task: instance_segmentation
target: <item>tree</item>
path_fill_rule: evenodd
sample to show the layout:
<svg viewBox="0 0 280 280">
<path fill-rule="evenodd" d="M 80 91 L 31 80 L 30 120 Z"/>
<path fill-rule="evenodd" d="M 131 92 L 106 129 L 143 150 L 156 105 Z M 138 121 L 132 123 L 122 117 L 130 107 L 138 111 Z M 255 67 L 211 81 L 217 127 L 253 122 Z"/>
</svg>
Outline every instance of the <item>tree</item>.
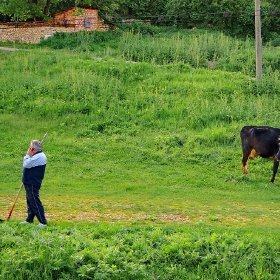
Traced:
<svg viewBox="0 0 280 280">
<path fill-rule="evenodd" d="M 98 8 L 100 15 L 106 17 L 113 14 L 119 10 L 121 4 L 125 2 L 125 0 L 0 0 L 0 13 L 4 15 L 8 15 L 12 20 L 17 21 L 25 21 L 29 19 L 47 19 L 46 15 L 47 16 L 59 10 L 75 6 L 86 6 L 91 7 Z"/>
<path fill-rule="evenodd" d="M 62 8 L 68 7 L 67 4 L 73 6 L 79 1 L 74 1 L 76 0 L 71 1 L 59 0 L 0 0 L 0 12 L 2 15 L 6 15 L 10 17 L 14 21 L 25 21 L 29 19 L 34 19 L 47 20 L 50 13 L 51 7 L 54 6 L 54 7 L 60 3 L 63 3 L 59 8 L 64 9 Z"/>
<path fill-rule="evenodd" d="M 7 15 L 14 21 L 25 20 L 31 17 L 32 16 L 30 12 L 30 6 L 26 1 L 20 0 L 12 0 L 8 1 L 2 0 L 0 6 L 0 11 L 3 15 Z"/>
<path fill-rule="evenodd" d="M 51 4 L 51 0 L 47 0 L 43 11 L 43 14 L 48 15 L 49 13 L 50 6 Z"/>
</svg>

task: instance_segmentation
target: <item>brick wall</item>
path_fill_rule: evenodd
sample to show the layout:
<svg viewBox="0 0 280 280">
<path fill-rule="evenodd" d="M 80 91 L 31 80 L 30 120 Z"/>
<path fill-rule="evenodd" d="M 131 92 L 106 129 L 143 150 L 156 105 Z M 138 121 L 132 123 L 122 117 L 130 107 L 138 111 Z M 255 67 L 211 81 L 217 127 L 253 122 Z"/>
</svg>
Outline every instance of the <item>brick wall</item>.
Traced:
<svg viewBox="0 0 280 280">
<path fill-rule="evenodd" d="M 109 26 L 105 24 L 103 20 L 98 17 L 98 11 L 91 9 L 82 9 L 82 12 L 73 8 L 59 13 L 55 15 L 50 23 L 20 23 L 16 25 L 14 23 L 2 24 L 0 22 L 0 42 L 12 42 L 29 43 L 34 44 L 39 43 L 42 38 L 45 39 L 52 36 L 55 32 L 76 32 L 81 30 L 85 30 L 89 31 L 94 30 L 101 30 L 103 31 L 108 30 Z"/>
<path fill-rule="evenodd" d="M 75 31 L 83 30 L 85 29 L 89 31 L 98 29 L 100 24 L 100 21 L 98 17 L 98 10 L 94 9 L 85 9 L 74 8 L 63 11 L 62 11 L 54 15 L 52 22 L 55 24 L 64 25 L 75 26 Z"/>
</svg>

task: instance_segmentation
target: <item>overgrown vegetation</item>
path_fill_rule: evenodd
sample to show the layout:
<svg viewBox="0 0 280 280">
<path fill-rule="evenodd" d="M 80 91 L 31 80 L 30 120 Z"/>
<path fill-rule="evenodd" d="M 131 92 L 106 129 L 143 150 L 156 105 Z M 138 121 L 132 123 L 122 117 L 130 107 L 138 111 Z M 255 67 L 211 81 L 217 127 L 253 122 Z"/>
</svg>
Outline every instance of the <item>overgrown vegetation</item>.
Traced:
<svg viewBox="0 0 280 280">
<path fill-rule="evenodd" d="M 0 171 L 2 182 L 0 189 L 0 211 L 2 220 L 8 214 L 21 182 L 21 160 L 31 139 L 41 139 L 45 132 L 49 132 L 44 148 L 49 160 L 41 194 L 49 222 L 48 228 L 40 229 L 33 225 L 23 226 L 18 223 L 25 218 L 24 193 L 20 196 L 10 222 L 0 223 L 1 270 L 0 279 L 219 279 L 277 279 L 279 272 L 279 176 L 274 185 L 269 182 L 272 162 L 258 158 L 249 163 L 249 175 L 245 177 L 241 172 L 241 151 L 239 133 L 242 126 L 250 124 L 278 126 L 279 82 L 278 49 L 268 45 L 264 47 L 263 76 L 260 82 L 254 81 L 254 44 L 249 38 L 244 41 L 231 38 L 222 33 L 199 30 L 171 30 L 159 28 L 152 35 L 131 30 L 115 33 L 79 33 L 72 36 L 58 34 L 37 47 L 20 49 L 14 52 L 0 52 L 0 130 L 1 134 Z"/>
<path fill-rule="evenodd" d="M 269 237 L 265 240 L 258 235 L 245 233 L 239 230 L 237 232 L 221 229 L 214 231 L 210 228 L 195 226 L 192 230 L 175 226 L 168 226 L 160 227 L 156 226 L 130 227 L 110 226 L 109 229 L 101 225 L 66 228 L 58 226 L 55 230 L 38 231 L 29 227 L 27 230 L 14 225 L 7 224 L 2 227 L 1 245 L 4 250 L 2 257 L 2 270 L 1 279 L 26 279 L 35 277 L 39 279 L 151 279 L 159 278 L 164 279 L 274 279 L 272 275 L 277 275 L 279 245 Z M 5 250 L 5 248 L 13 246 L 13 250 Z M 16 248 L 21 248 L 19 252 Z"/>
</svg>

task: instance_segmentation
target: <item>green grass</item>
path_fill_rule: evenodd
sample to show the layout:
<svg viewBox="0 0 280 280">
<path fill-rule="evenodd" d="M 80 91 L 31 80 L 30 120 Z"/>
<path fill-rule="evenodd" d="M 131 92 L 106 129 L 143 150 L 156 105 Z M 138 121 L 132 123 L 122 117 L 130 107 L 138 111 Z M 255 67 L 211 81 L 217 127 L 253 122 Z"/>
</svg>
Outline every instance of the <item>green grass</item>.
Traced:
<svg viewBox="0 0 280 280">
<path fill-rule="evenodd" d="M 92 49 L 84 43 L 83 47 L 77 44 L 71 50 L 55 48 L 55 40 L 50 44 L 55 50 L 41 46 L 7 53 L 1 51 L 0 86 L 0 173 L 2 182 L 0 186 L 0 212 L 2 220 L 7 217 L 21 183 L 22 159 L 31 139 L 41 139 L 47 130 L 48 134 L 44 148 L 48 158 L 46 174 L 40 193 L 49 222 L 49 228 L 37 229 L 36 225 L 22 226 L 18 223 L 26 218 L 24 192 L 20 196 L 10 221 L 0 223 L 1 270 L 0 279 L 221 279 L 277 279 L 279 272 L 279 242 L 280 174 L 276 178 L 275 184 L 270 183 L 272 160 L 256 159 L 249 162 L 249 176 L 243 176 L 241 168 L 241 146 L 239 133 L 242 126 L 252 124 L 278 126 L 279 83 L 277 63 L 277 50 L 265 49 L 264 66 L 273 61 L 273 67 L 265 67 L 262 82 L 251 79 L 253 64 L 249 53 L 253 53 L 253 42 L 235 40 L 218 33 L 181 33 L 165 33 L 165 38 L 159 33 L 151 38 L 129 32 L 106 38 Z M 210 53 L 217 40 L 218 66 L 214 69 L 202 64 L 192 65 L 175 54 L 183 51 L 185 39 L 198 47 L 206 40 L 205 50 Z M 147 49 L 163 56 L 161 61 L 144 58 L 131 62 L 127 46 L 135 54 Z M 201 53 L 197 52 L 198 61 L 206 60 Z M 232 55 L 225 64 L 223 53 Z M 61 39 L 60 45 L 67 46 L 67 38 Z M 87 35 L 86 42 L 91 42 L 91 37 Z M 84 34 L 77 40 L 83 42 Z"/>
<path fill-rule="evenodd" d="M 43 279 L 150 279 L 158 278 L 163 279 L 257 279 L 271 279 L 277 272 L 279 245 L 272 246 L 276 240 L 272 240 L 269 236 L 264 240 L 260 232 L 256 234 L 245 232 L 241 229 L 233 231 L 229 229 L 215 228 L 198 225 L 191 227 L 182 227 L 174 225 L 164 226 L 127 226 L 99 224 L 87 225 L 83 224 L 70 226 L 60 225 L 43 231 L 35 229 L 30 226 L 21 229 L 13 223 L 7 223 L 2 226 L 4 234 L 1 239 L 3 246 L 14 248 L 10 250 L 5 250 L 2 259 L 6 266 L 2 274 L 2 279 L 24 279 L 32 277 Z M 17 247 L 22 249 L 19 257 Z M 56 250 L 57 246 L 61 250 Z"/>
</svg>

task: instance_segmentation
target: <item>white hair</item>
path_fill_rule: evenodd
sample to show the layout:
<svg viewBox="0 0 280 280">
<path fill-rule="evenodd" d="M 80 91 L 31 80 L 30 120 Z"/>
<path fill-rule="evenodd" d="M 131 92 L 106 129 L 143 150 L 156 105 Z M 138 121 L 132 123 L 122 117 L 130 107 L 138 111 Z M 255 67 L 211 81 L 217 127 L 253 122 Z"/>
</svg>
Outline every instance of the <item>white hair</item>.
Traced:
<svg viewBox="0 0 280 280">
<path fill-rule="evenodd" d="M 31 148 L 33 148 L 37 150 L 41 150 L 41 142 L 38 140 L 32 140 L 31 143 Z"/>
</svg>

